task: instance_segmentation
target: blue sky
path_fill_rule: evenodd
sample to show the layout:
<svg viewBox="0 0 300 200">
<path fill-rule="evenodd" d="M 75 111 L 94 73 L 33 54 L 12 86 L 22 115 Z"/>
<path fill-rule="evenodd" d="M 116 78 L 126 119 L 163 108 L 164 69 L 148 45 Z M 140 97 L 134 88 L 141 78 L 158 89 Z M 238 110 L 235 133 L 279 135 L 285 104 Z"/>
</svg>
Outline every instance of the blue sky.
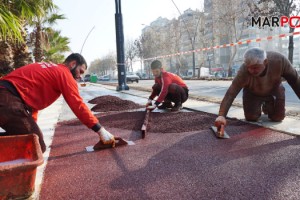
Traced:
<svg viewBox="0 0 300 200">
<path fill-rule="evenodd" d="M 114 19 L 115 9 L 115 0 L 54 0 L 54 3 L 60 7 L 60 13 L 65 15 L 67 19 L 65 20 L 59 21 L 55 28 L 61 30 L 63 36 L 69 37 L 71 42 L 70 45 L 72 52 L 80 52 L 85 39 L 92 28 L 95 27 L 88 38 L 84 46 L 82 54 L 86 59 L 89 65 L 94 60 L 103 56 L 104 56 L 110 52 L 115 52 L 116 47 L 115 38 L 115 23 Z M 125 39 L 136 39 L 140 34 L 144 24 L 148 25 L 159 17 L 162 16 L 171 19 L 180 15 L 171 0 L 122 0 L 122 8 L 124 32 Z M 181 12 L 189 8 L 203 10 L 203 0 L 174 0 Z"/>
</svg>

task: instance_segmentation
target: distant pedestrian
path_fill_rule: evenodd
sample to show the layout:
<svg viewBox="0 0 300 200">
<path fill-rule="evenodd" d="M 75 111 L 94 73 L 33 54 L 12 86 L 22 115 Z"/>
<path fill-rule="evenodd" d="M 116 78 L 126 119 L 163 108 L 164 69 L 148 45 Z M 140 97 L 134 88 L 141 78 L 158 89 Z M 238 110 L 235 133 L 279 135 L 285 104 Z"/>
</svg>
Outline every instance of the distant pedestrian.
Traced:
<svg viewBox="0 0 300 200">
<path fill-rule="evenodd" d="M 151 68 L 153 75 L 155 78 L 155 83 L 152 88 L 152 92 L 150 96 L 146 105 L 147 109 L 152 110 L 156 108 L 163 109 L 171 108 L 172 112 L 178 111 L 182 109 L 182 105 L 188 98 L 188 91 L 189 91 L 187 86 L 181 78 L 175 74 L 168 72 L 164 70 L 160 61 L 156 60 L 151 63 Z M 158 97 L 152 106 L 152 101 L 157 95 Z"/>
<path fill-rule="evenodd" d="M 56 64 L 43 62 L 30 64 L 17 69 L 0 79 L 0 127 L 7 131 L 4 133 L 0 133 L 0 136 L 8 135 L 29 134 L 38 134 L 42 152 L 45 152 L 46 146 L 43 139 L 43 135 L 36 122 L 37 121 L 38 111 L 44 109 L 50 105 L 62 95 L 72 110 L 82 123 L 96 132 L 100 137 L 100 141 L 114 145 L 114 137 L 102 127 L 100 125 L 97 118 L 92 114 L 88 107 L 84 104 L 82 99 L 79 94 L 78 87 L 76 79 L 80 79 L 80 75 L 84 73 L 87 68 L 86 60 L 80 54 L 74 53 L 67 57 L 63 64 Z"/>
<path fill-rule="evenodd" d="M 242 88 L 243 90 L 243 106 L 245 118 L 248 121 L 256 121 L 260 118 L 262 111 L 267 115 L 271 121 L 280 122 L 285 118 L 285 89 L 282 84 L 282 77 L 286 80 L 300 99 L 300 77 L 287 58 L 282 54 L 275 52 L 267 52 L 259 48 L 251 48 L 244 53 L 244 62 L 240 68 L 237 75 L 232 82 L 223 99 L 219 111 L 219 115 L 214 123 L 218 127 L 222 125 L 226 125 L 226 120 L 225 118 L 235 98 Z"/>
</svg>

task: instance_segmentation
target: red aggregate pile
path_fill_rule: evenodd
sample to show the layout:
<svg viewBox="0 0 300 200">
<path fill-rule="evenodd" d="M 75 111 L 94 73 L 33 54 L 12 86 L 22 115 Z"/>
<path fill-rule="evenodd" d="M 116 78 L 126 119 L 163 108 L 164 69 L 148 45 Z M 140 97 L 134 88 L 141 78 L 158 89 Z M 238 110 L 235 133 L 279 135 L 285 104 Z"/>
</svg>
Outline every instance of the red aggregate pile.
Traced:
<svg viewBox="0 0 300 200">
<path fill-rule="evenodd" d="M 124 100 L 119 98 L 115 96 L 110 95 L 106 95 L 104 96 L 100 96 L 93 99 L 87 103 L 96 104 L 91 110 L 95 112 L 99 112 L 116 111 L 130 110 L 137 109 L 144 107 L 145 106 L 140 105 L 128 100 Z"/>
</svg>

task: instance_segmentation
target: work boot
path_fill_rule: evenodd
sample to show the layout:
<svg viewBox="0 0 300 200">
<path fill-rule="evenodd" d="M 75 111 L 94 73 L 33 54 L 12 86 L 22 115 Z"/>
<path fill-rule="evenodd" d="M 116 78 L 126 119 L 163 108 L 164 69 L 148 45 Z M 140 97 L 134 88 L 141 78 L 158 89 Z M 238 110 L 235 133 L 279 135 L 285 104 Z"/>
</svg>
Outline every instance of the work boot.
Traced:
<svg viewBox="0 0 300 200">
<path fill-rule="evenodd" d="M 162 105 L 158 106 L 158 109 L 162 109 L 173 108 L 173 106 L 171 102 L 163 102 Z"/>
<path fill-rule="evenodd" d="M 182 103 L 181 102 L 179 103 L 175 103 L 174 107 L 171 109 L 172 112 L 176 112 L 181 110 L 182 108 Z"/>
</svg>

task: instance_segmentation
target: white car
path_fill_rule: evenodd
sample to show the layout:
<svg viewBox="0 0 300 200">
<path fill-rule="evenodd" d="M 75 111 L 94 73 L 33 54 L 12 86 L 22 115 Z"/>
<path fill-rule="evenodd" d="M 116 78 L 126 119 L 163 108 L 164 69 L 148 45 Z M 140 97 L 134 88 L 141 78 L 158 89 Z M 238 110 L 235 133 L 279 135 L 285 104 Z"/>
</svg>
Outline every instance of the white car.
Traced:
<svg viewBox="0 0 300 200">
<path fill-rule="evenodd" d="M 102 81 L 109 81 L 110 79 L 110 75 L 103 75 L 105 76 L 100 76 L 99 80 Z"/>
<path fill-rule="evenodd" d="M 127 72 L 126 75 L 126 82 L 130 82 L 128 81 L 133 82 L 137 82 L 138 84 L 140 77 L 139 79 L 139 75 L 138 77 L 135 73 L 131 72 Z"/>
</svg>

